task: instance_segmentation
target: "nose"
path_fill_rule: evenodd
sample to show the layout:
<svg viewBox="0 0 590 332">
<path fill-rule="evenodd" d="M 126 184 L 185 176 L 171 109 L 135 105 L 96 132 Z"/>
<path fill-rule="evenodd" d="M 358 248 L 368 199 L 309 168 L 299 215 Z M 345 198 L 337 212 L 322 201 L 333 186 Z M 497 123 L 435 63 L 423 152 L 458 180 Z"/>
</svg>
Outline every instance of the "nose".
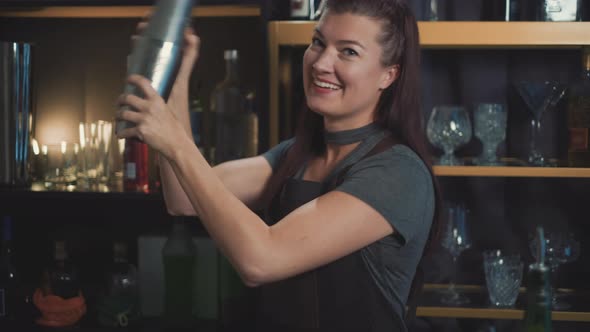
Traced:
<svg viewBox="0 0 590 332">
<path fill-rule="evenodd" d="M 331 55 L 329 51 L 325 50 L 324 51 L 320 53 L 316 60 L 313 62 L 312 67 L 316 72 L 320 73 L 324 73 L 331 72 L 333 69 L 334 63 L 334 59 L 333 55 Z"/>
</svg>

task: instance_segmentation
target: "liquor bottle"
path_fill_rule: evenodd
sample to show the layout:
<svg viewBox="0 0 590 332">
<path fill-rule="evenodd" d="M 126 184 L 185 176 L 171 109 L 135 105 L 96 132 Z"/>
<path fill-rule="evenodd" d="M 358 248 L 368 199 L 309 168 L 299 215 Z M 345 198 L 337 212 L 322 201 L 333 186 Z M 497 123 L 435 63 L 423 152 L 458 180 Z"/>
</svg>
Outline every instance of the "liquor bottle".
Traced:
<svg viewBox="0 0 590 332">
<path fill-rule="evenodd" d="M 211 99 L 211 106 L 212 116 L 215 117 L 215 143 L 214 141 L 215 152 L 214 163 L 218 164 L 225 161 L 242 158 L 244 153 L 241 148 L 242 144 L 239 144 L 242 137 L 239 133 L 244 130 L 243 122 L 239 118 L 243 115 L 244 99 L 240 86 L 238 60 L 238 51 L 234 49 L 224 51 L 224 57 L 226 70 L 224 80 L 217 85 L 212 94 Z"/>
<path fill-rule="evenodd" d="M 526 307 L 524 320 L 525 332 L 552 332 L 551 317 L 551 301 L 552 297 L 551 292 L 549 269 L 545 264 L 545 241 L 542 228 L 538 226 L 537 231 L 537 238 L 536 238 L 538 254 L 536 255 L 537 261 L 529 266 L 529 270 L 527 274 Z"/>
<path fill-rule="evenodd" d="M 126 327 L 138 319 L 140 315 L 138 298 L 139 294 L 138 275 L 137 268 L 128 261 L 128 256 L 127 245 L 123 242 L 116 241 L 113 245 L 113 259 L 112 264 L 107 273 L 107 291 L 105 295 L 98 300 L 97 308 L 98 314 L 98 321 L 102 326 L 115 327 Z"/>
<path fill-rule="evenodd" d="M 53 295 L 61 297 L 63 299 L 68 299 L 79 296 L 81 291 L 80 286 L 78 270 L 70 260 L 66 249 L 65 242 L 59 240 L 54 242 L 54 260 L 52 265 L 45 272 L 43 288 L 44 295 Z"/>
<path fill-rule="evenodd" d="M 193 319 L 193 310 L 196 303 L 193 303 L 194 283 L 194 270 L 196 262 L 196 256 L 197 250 L 192 238 L 189 226 L 184 218 L 175 218 L 171 232 L 166 241 L 162 250 L 162 255 L 164 270 L 164 279 L 165 283 L 164 292 L 164 317 L 169 327 L 186 327 L 191 326 Z"/>
<path fill-rule="evenodd" d="M 245 145 L 245 150 L 244 157 L 250 157 L 258 155 L 258 118 L 256 110 L 256 99 L 254 92 L 251 92 L 246 95 L 245 100 L 245 114 L 246 118 L 245 133 L 245 137 L 244 141 Z"/>
<path fill-rule="evenodd" d="M 290 15 L 291 19 L 296 20 L 317 20 L 323 11 L 324 1 L 320 0 L 290 0 Z"/>
<path fill-rule="evenodd" d="M 590 47 L 584 47 L 582 53 L 582 71 L 578 80 L 571 85 L 568 94 L 568 113 L 567 111 L 569 132 L 568 157 L 569 165 L 573 167 L 586 167 L 590 166 L 590 74 Z"/>
<path fill-rule="evenodd" d="M 124 159 L 124 170 L 123 183 L 124 191 L 129 192 L 138 192 L 149 193 L 149 179 L 148 166 L 149 162 L 148 155 L 148 145 L 134 138 L 129 138 L 125 140 Z"/>
<path fill-rule="evenodd" d="M 203 142 L 204 138 L 203 125 L 204 110 L 199 98 L 192 98 L 189 104 L 189 116 L 191 128 L 193 139 L 196 145 L 204 156 L 207 158 L 204 147 Z"/>
<path fill-rule="evenodd" d="M 18 317 L 19 311 L 23 309 L 24 299 L 21 304 L 21 299 L 19 295 L 20 286 L 19 281 L 19 275 L 13 263 L 14 255 L 12 237 L 12 221 L 10 217 L 6 216 L 3 220 L 2 235 L 2 240 L 0 243 L 0 327 L 7 327 L 15 323 Z"/>
</svg>

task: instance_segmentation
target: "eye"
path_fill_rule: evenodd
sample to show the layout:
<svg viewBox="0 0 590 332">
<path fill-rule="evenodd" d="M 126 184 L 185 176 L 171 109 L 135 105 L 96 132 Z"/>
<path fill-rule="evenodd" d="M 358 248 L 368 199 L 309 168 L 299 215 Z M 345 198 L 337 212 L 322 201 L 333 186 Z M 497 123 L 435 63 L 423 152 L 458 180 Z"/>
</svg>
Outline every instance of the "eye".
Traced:
<svg viewBox="0 0 590 332">
<path fill-rule="evenodd" d="M 316 46 L 323 47 L 324 45 L 324 44 L 319 38 L 315 37 L 313 37 L 311 43 L 312 46 Z"/>
<path fill-rule="evenodd" d="M 357 53 L 354 49 L 348 48 L 346 48 L 342 50 L 342 53 L 346 55 L 347 56 L 358 56 L 358 51 Z"/>
</svg>

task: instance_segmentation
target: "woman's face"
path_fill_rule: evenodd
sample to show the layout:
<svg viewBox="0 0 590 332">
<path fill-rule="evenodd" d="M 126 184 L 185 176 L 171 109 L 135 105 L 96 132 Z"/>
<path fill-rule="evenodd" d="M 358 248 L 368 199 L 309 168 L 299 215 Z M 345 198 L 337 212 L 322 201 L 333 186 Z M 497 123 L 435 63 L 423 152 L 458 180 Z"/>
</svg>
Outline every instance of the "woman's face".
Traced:
<svg viewBox="0 0 590 332">
<path fill-rule="evenodd" d="M 308 107 L 312 110 L 324 116 L 326 126 L 333 122 L 333 129 L 349 129 L 372 122 L 381 91 L 391 84 L 397 76 L 397 66 L 385 67 L 381 64 L 382 49 L 378 41 L 378 37 L 381 31 L 381 24 L 377 21 L 367 17 L 353 14 L 331 14 L 327 12 L 319 22 L 310 45 L 304 54 L 303 67 L 304 88 Z"/>
</svg>

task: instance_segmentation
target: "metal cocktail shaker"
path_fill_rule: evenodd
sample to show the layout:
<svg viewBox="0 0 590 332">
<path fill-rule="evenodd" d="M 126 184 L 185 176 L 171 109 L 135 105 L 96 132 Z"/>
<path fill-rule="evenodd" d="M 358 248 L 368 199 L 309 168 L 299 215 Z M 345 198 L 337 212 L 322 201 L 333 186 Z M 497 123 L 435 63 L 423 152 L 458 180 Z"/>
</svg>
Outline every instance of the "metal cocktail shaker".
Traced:
<svg viewBox="0 0 590 332">
<path fill-rule="evenodd" d="M 155 5 L 154 11 L 145 30 L 140 36 L 128 60 L 128 74 L 139 74 L 150 80 L 152 86 L 163 98 L 167 100 L 178 71 L 182 54 L 183 32 L 190 22 L 192 8 L 197 0 L 158 0 Z M 123 92 L 143 97 L 141 91 L 133 85 L 127 84 Z M 135 126 L 126 121 L 117 121 L 116 131 Z"/>
<path fill-rule="evenodd" d="M 19 187 L 30 185 L 29 168 L 29 142 L 32 130 L 33 115 L 32 80 L 32 45 L 27 43 L 9 42 L 0 42 L 0 186 Z"/>
</svg>

